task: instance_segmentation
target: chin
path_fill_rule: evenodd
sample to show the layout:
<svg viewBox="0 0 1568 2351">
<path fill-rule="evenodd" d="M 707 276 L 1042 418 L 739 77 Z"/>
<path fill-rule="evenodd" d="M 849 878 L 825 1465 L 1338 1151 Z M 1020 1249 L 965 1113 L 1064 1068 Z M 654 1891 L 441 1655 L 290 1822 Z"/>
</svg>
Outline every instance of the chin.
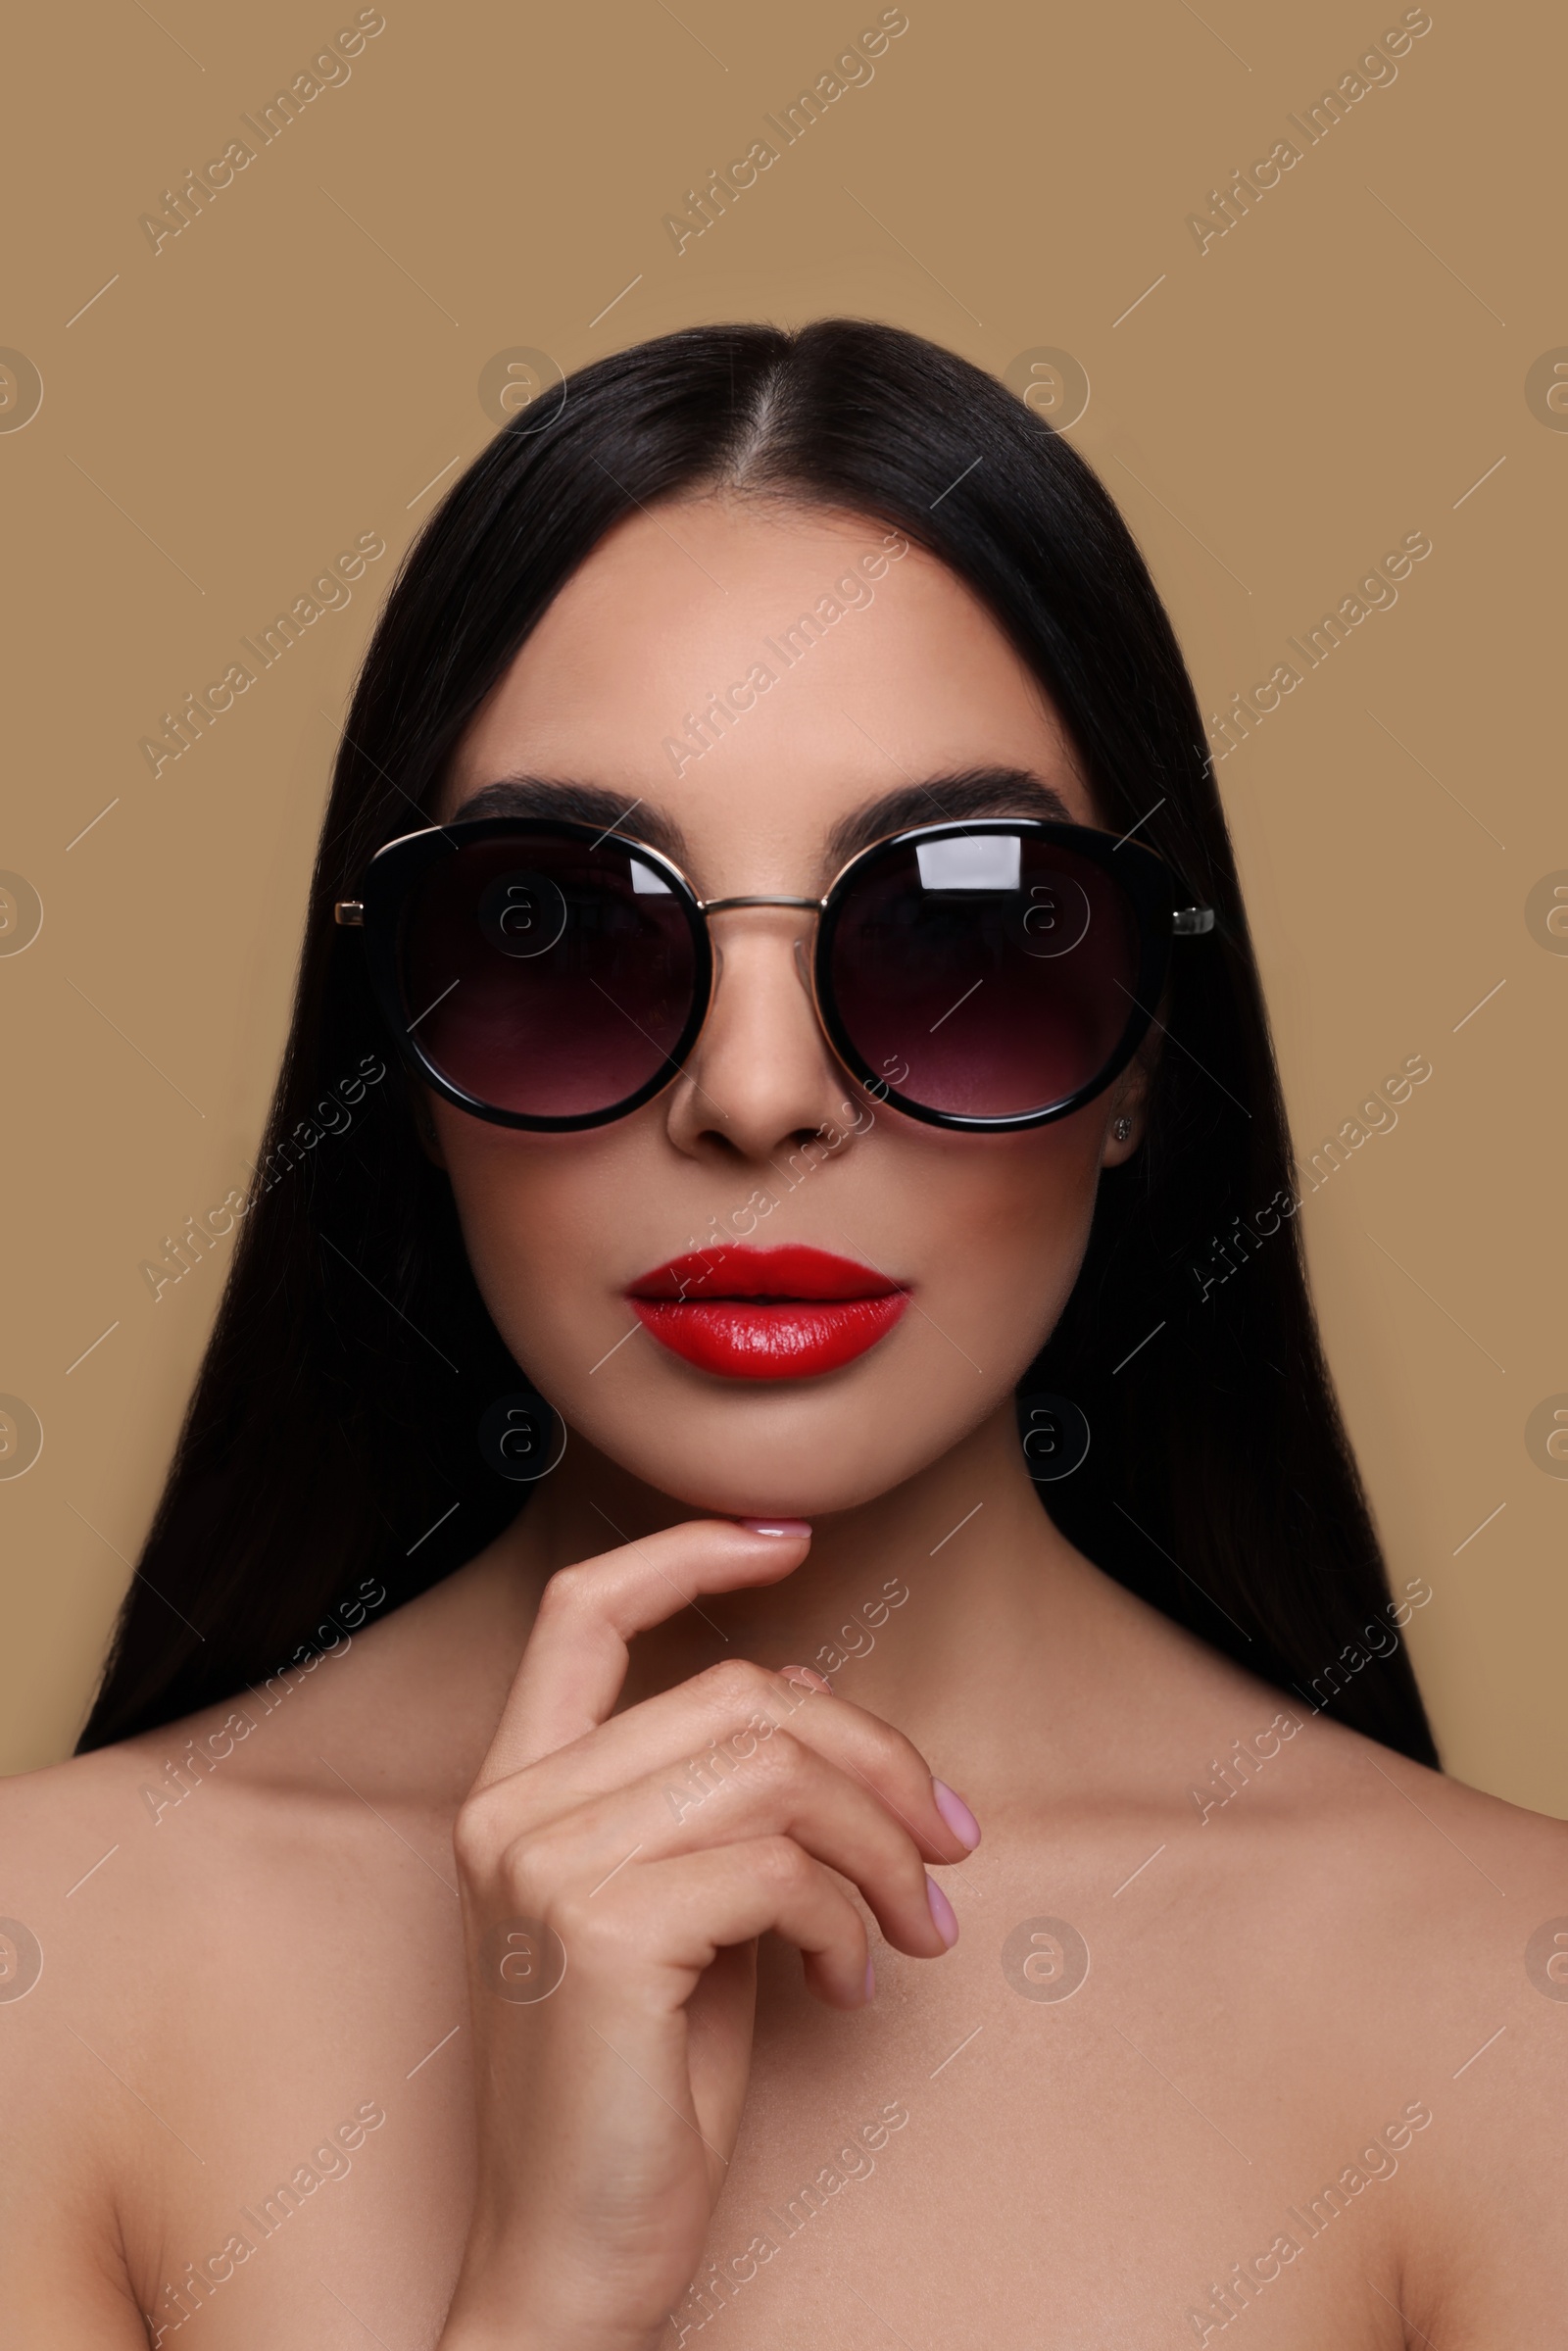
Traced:
<svg viewBox="0 0 1568 2351">
<path fill-rule="evenodd" d="M 903 1456 L 882 1468 L 858 1447 L 854 1459 L 824 1458 L 825 1448 L 761 1445 L 749 1449 L 691 1442 L 678 1447 L 658 1450 L 635 1444 L 612 1444 L 600 1435 L 593 1441 L 622 1468 L 657 1491 L 700 1514 L 731 1518 L 800 1517 L 811 1522 L 875 1501 L 923 1464 Z"/>
<path fill-rule="evenodd" d="M 595 1448 L 648 1486 L 698 1512 L 727 1517 L 788 1516 L 813 1520 L 868 1505 L 925 1470 L 970 1433 L 998 1399 L 932 1393 L 935 1383 L 880 1378 L 858 1366 L 821 1380 L 768 1385 L 674 1373 L 639 1383 L 636 1398 L 590 1397 L 563 1396 L 560 1403 L 569 1422 Z"/>
</svg>

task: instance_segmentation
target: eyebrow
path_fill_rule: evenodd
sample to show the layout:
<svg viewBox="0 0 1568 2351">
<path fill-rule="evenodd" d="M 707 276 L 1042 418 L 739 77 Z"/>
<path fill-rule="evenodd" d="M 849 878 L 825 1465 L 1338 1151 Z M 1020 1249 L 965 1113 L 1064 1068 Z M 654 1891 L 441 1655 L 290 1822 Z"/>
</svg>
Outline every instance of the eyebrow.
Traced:
<svg viewBox="0 0 1568 2351">
<path fill-rule="evenodd" d="M 1078 821 L 1061 793 L 1032 770 L 1004 764 L 954 769 L 890 791 L 841 818 L 828 835 L 823 863 L 829 877 L 862 850 L 887 837 L 925 824 L 1021 815 L 1066 822 Z M 564 818 L 633 838 L 662 853 L 689 872 L 690 851 L 680 827 L 667 813 L 640 799 L 575 780 L 516 774 L 491 781 L 462 802 L 450 823 L 500 815 Z"/>
<path fill-rule="evenodd" d="M 684 870 L 690 856 L 680 825 L 662 811 L 637 797 L 573 780 L 518 774 L 491 781 L 465 800 L 447 822 L 451 823 L 506 815 L 560 818 L 586 824 L 605 832 L 623 832 L 667 856 Z"/>
<path fill-rule="evenodd" d="M 832 872 L 884 837 L 926 824 L 1021 815 L 1065 822 L 1078 821 L 1060 792 L 1029 769 L 998 765 L 954 770 L 890 791 L 840 820 L 829 833 L 827 862 Z"/>
</svg>

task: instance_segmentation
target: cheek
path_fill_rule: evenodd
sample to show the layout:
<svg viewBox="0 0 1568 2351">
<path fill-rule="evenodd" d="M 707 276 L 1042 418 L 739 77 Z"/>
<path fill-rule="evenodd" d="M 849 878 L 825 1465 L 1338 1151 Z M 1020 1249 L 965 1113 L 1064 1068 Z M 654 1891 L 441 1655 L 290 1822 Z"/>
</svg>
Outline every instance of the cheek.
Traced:
<svg viewBox="0 0 1568 2351">
<path fill-rule="evenodd" d="M 1044 1312 L 1053 1322 L 1066 1300 L 1087 1246 L 1097 1191 L 1102 1124 L 1094 1106 L 1046 1128 L 1010 1137 L 942 1138 L 947 1147 L 921 1186 L 931 1230 L 943 1240 L 931 1252 L 927 1283 L 947 1296 L 955 1312 L 984 1321 L 994 1345 L 1015 1325 L 1033 1333 Z"/>
<path fill-rule="evenodd" d="M 529 1359 L 542 1345 L 553 1351 L 573 1329 L 587 1345 L 601 1334 L 598 1320 L 583 1321 L 597 1301 L 601 1313 L 638 1263 L 620 1263 L 629 1204 L 647 1194 L 647 1176 L 626 1163 L 624 1126 L 582 1135 L 537 1136 L 492 1127 L 440 1102 L 433 1111 L 468 1258 L 483 1299 L 504 1339 L 525 1368 L 542 1378 L 548 1366 Z"/>
</svg>

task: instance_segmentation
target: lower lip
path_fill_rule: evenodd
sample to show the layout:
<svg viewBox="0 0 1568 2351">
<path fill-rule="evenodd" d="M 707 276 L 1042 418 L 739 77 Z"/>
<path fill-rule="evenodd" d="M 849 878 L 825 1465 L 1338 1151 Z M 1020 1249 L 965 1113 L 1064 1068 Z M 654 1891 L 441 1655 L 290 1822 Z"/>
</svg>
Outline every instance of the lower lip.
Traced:
<svg viewBox="0 0 1568 2351">
<path fill-rule="evenodd" d="M 631 1297 L 627 1301 L 645 1328 L 664 1347 L 700 1369 L 733 1379 L 785 1380 L 817 1376 L 844 1367 L 875 1346 L 902 1318 L 909 1299 L 905 1292 L 851 1299 L 761 1301 L 745 1299 L 695 1301 Z"/>
</svg>

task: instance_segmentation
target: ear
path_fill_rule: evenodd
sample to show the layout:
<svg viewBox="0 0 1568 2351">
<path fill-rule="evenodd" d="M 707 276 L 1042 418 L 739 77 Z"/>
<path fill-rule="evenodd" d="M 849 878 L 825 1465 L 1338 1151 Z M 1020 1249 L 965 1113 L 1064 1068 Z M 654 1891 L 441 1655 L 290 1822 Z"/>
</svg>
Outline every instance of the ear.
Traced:
<svg viewBox="0 0 1568 2351">
<path fill-rule="evenodd" d="M 445 1172 L 446 1164 L 430 1106 L 428 1091 L 411 1072 L 405 1072 L 406 1096 L 415 1129 L 422 1152 L 432 1165 Z"/>
<path fill-rule="evenodd" d="M 1102 1099 L 1104 1123 L 1101 1158 L 1102 1168 L 1120 1166 L 1139 1150 L 1147 1130 L 1148 1105 L 1159 1046 L 1158 1032 L 1152 1028 L 1128 1066 Z"/>
</svg>

